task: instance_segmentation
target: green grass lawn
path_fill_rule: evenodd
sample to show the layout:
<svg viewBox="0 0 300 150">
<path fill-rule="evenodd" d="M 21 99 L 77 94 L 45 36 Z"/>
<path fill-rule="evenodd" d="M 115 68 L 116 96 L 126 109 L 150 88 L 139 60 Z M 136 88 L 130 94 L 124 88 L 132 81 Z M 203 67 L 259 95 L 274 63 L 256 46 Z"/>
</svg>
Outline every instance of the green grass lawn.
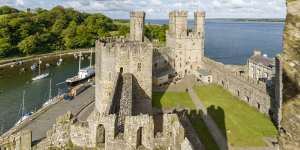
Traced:
<svg viewBox="0 0 300 150">
<path fill-rule="evenodd" d="M 189 93 L 183 92 L 154 92 L 152 96 L 152 103 L 153 107 L 163 109 L 181 108 L 184 108 L 195 109 L 195 106 L 188 94 Z"/>
<path fill-rule="evenodd" d="M 209 113 L 217 123 L 219 128 L 220 128 L 230 144 L 230 145 L 238 147 L 252 147 L 267 146 L 263 139 L 265 137 L 276 137 L 277 131 L 275 127 L 272 123 L 269 118 L 262 114 L 257 111 L 256 109 L 249 106 L 248 105 L 232 95 L 221 87 L 216 85 L 208 85 L 206 86 L 198 86 L 194 88 L 197 94 L 207 108 Z"/>
</svg>

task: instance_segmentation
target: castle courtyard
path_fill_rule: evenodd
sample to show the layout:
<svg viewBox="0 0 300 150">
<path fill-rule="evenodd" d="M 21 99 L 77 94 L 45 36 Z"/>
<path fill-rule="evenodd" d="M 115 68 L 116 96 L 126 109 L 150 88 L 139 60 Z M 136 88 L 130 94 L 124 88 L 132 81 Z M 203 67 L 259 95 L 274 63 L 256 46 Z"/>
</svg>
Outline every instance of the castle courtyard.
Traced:
<svg viewBox="0 0 300 150">
<path fill-rule="evenodd" d="M 266 142 L 265 143 L 265 138 L 270 137 L 275 137 L 277 133 L 276 129 L 271 120 L 264 115 L 258 112 L 255 108 L 251 107 L 244 102 L 240 100 L 236 97 L 232 95 L 221 87 L 216 85 L 206 85 L 204 86 L 195 86 L 194 89 L 200 99 L 201 99 L 208 111 L 208 114 L 210 114 L 227 139 L 231 146 L 238 147 L 255 147 L 268 146 Z"/>
<path fill-rule="evenodd" d="M 192 88 L 207 110 L 207 112 L 213 119 L 230 147 L 240 148 L 251 147 L 269 147 L 272 140 L 278 134 L 276 128 L 269 118 L 263 114 L 258 112 L 257 110 L 230 93 L 220 86 L 214 84 L 204 85 L 199 84 Z M 165 92 L 159 92 L 154 89 L 152 103 L 154 108 L 166 111 L 174 109 L 180 110 L 183 109 L 190 109 L 190 113 L 189 118 L 201 141 L 208 149 L 218 149 L 213 137 L 203 119 L 203 115 L 195 114 L 197 108 L 186 89 L 190 87 L 192 79 L 190 78 L 185 78 L 180 82 L 166 87 Z M 256 120 L 254 124 L 252 121 Z"/>
</svg>

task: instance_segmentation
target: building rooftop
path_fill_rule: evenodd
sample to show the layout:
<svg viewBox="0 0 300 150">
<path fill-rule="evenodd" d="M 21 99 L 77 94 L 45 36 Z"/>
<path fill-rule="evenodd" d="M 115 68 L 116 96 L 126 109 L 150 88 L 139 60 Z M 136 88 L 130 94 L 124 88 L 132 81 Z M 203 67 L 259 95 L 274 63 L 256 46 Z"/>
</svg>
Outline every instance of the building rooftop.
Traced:
<svg viewBox="0 0 300 150">
<path fill-rule="evenodd" d="M 255 63 L 258 64 L 262 64 L 260 65 L 266 66 L 271 68 L 274 67 L 274 63 L 275 63 L 274 59 L 270 58 L 266 56 L 260 55 L 254 55 L 252 56 L 251 56 L 249 60 L 250 60 Z"/>
<path fill-rule="evenodd" d="M 198 73 L 203 76 L 207 76 L 212 74 L 207 70 L 203 69 L 198 69 Z"/>
</svg>

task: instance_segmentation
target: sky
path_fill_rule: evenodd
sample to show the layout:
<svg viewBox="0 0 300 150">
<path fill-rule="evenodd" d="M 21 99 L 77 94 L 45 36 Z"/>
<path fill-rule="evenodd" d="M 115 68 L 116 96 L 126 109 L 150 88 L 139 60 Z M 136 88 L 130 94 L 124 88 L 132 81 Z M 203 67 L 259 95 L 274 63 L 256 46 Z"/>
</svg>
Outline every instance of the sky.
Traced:
<svg viewBox="0 0 300 150">
<path fill-rule="evenodd" d="M 7 5 L 12 6 L 20 9 L 33 8 L 41 8 L 50 9 L 58 5 L 66 7 L 71 7 L 75 9 L 83 12 L 94 13 L 102 13 L 112 18 L 119 19 L 125 19 L 129 17 L 129 11 L 136 10 L 140 10 L 145 11 L 148 19 L 167 19 L 169 11 L 177 9 L 189 11 L 189 16 L 192 17 L 193 15 L 193 11 L 200 10 L 205 10 L 208 18 L 284 18 L 286 14 L 285 0 L 0 0 L 0 6 Z"/>
</svg>

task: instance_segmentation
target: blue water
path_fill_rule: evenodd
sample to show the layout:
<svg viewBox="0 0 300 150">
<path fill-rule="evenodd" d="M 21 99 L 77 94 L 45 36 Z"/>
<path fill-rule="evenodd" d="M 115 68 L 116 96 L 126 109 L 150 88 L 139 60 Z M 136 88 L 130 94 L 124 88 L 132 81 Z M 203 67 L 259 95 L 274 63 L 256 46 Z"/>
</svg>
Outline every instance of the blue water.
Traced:
<svg viewBox="0 0 300 150">
<path fill-rule="evenodd" d="M 220 62 L 227 64 L 245 64 L 248 58 L 252 55 L 253 49 L 259 49 L 270 57 L 274 57 L 282 51 L 282 38 L 284 27 L 284 22 L 240 22 L 229 20 L 206 20 L 205 31 L 205 55 L 208 57 Z M 158 24 L 168 24 L 168 20 L 146 20 L 147 23 Z M 193 29 L 193 21 L 189 21 L 188 26 Z"/>
</svg>

